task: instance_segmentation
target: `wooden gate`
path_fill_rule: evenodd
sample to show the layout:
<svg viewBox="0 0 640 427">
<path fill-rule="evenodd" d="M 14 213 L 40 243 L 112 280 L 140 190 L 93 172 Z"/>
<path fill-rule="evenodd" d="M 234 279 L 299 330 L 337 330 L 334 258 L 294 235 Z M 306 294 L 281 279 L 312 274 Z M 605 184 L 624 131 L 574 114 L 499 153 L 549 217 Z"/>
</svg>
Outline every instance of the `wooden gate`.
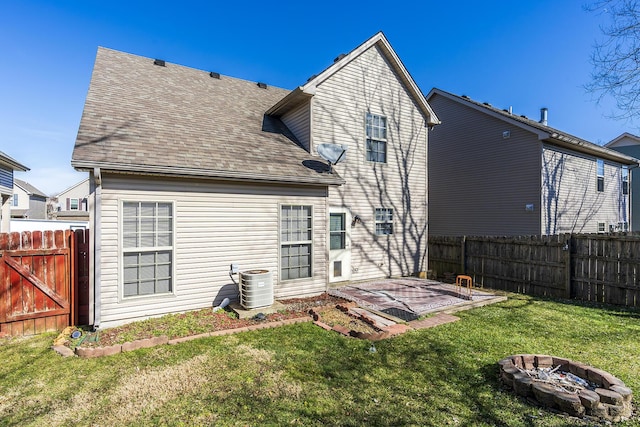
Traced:
<svg viewBox="0 0 640 427">
<path fill-rule="evenodd" d="M 78 237 L 88 235 L 86 230 L 75 232 L 69 230 L 41 231 L 0 234 L 0 335 L 28 335 L 55 330 L 60 330 L 69 325 L 77 324 L 79 311 L 76 301 L 80 294 L 77 285 L 78 257 L 75 255 Z"/>
</svg>

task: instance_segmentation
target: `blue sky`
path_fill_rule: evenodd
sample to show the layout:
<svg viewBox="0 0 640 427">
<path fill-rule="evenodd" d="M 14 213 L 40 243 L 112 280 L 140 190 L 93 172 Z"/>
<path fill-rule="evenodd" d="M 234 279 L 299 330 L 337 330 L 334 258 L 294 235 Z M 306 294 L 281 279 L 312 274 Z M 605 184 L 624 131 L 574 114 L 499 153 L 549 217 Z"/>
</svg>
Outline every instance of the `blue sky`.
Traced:
<svg viewBox="0 0 640 427">
<path fill-rule="evenodd" d="M 637 133 L 637 124 L 607 119 L 613 110 L 613 102 L 598 103 L 582 88 L 590 79 L 589 57 L 594 43 L 601 37 L 599 26 L 607 23 L 607 16 L 583 11 L 584 1 L 550 0 L 526 1 L 489 1 L 353 2 L 341 1 L 303 2 L 203 1 L 159 2 L 110 0 L 106 2 L 6 0 L 0 4 L 0 150 L 32 169 L 28 172 L 15 174 L 48 194 L 56 194 L 87 176 L 70 168 L 71 155 L 98 45 L 254 81 L 292 89 L 330 64 L 337 55 L 348 52 L 379 31 L 383 31 L 424 94 L 434 87 L 478 100 L 537 119 L 543 106 L 549 108 L 549 126 L 602 145 L 625 131 Z"/>
</svg>

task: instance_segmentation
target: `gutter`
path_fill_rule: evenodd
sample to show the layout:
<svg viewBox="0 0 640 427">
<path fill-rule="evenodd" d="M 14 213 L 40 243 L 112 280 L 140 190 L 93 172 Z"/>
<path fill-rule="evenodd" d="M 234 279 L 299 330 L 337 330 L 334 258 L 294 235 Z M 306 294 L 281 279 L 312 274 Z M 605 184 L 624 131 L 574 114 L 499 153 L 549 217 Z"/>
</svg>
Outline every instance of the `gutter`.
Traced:
<svg viewBox="0 0 640 427">
<path fill-rule="evenodd" d="M 560 145 L 588 154 L 596 155 L 602 158 L 619 163 L 630 165 L 640 165 L 640 160 L 608 148 L 597 145 L 589 142 L 576 139 L 555 132 L 548 135 L 557 143 L 554 145 Z M 564 144 L 557 144 L 558 141 Z"/>
<path fill-rule="evenodd" d="M 94 329 L 99 328 L 101 320 L 101 261 L 101 203 L 102 177 L 100 167 L 93 168 L 93 174 L 95 187 L 94 194 L 94 215 L 92 227 L 92 238 L 94 250 L 91 258 L 93 265 L 94 313 L 94 320 L 93 325 Z"/>
<path fill-rule="evenodd" d="M 346 181 L 342 178 L 334 174 L 318 174 L 318 177 L 306 176 L 266 176 L 258 173 L 250 172 L 240 172 L 216 171 L 188 168 L 181 168 L 170 166 L 133 165 L 113 163 L 102 163 L 98 164 L 90 161 L 73 161 L 72 166 L 79 170 L 95 171 L 96 169 L 116 173 L 150 175 L 163 175 L 168 177 L 181 178 L 198 178 L 205 179 L 210 178 L 231 181 L 244 181 L 258 183 L 262 183 L 298 185 L 302 184 L 316 186 L 338 185 L 343 185 Z"/>
</svg>

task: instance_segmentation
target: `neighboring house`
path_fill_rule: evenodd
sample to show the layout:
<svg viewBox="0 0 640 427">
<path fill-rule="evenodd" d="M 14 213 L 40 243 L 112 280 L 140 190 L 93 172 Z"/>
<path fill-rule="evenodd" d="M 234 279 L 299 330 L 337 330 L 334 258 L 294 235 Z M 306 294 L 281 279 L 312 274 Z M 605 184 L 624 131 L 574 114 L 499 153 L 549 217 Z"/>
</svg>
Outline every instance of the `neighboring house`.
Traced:
<svg viewBox="0 0 640 427">
<path fill-rule="evenodd" d="M 49 218 L 59 220 L 75 221 L 79 220 L 84 221 L 88 221 L 89 217 L 88 201 L 90 190 L 89 178 L 86 178 L 63 191 L 50 200 L 50 206 L 48 210 Z"/>
<path fill-rule="evenodd" d="M 629 223 L 628 168 L 638 166 L 638 159 L 594 144 L 548 126 L 546 109 L 542 109 L 540 122 L 479 102 L 435 88 L 427 95 L 427 100 L 443 123 L 430 134 L 428 171 L 429 177 L 429 235 L 550 235 L 567 232 L 590 233 L 628 230 Z"/>
<path fill-rule="evenodd" d="M 0 199 L 1 203 L 0 218 L 0 232 L 9 232 L 10 230 L 11 208 L 14 191 L 14 171 L 26 172 L 30 169 L 0 151 Z"/>
<path fill-rule="evenodd" d="M 629 169 L 629 180 L 631 184 L 630 192 L 631 202 L 630 200 L 631 210 L 631 231 L 640 231 L 640 170 L 634 167 Z M 604 146 L 608 148 L 636 158 L 640 158 L 640 137 L 629 133 L 625 132 Z"/>
<path fill-rule="evenodd" d="M 37 219 L 47 219 L 47 195 L 32 185 L 20 179 L 14 179 L 14 187 L 11 208 L 11 218 Z"/>
<path fill-rule="evenodd" d="M 346 55 L 339 55 L 331 66 L 292 91 L 107 49 L 99 47 L 71 164 L 78 170 L 89 172 L 91 189 L 89 199 L 93 249 L 93 326 L 106 327 L 146 317 L 210 306 L 227 297 L 236 298 L 238 289 L 229 276 L 229 264 L 237 264 L 241 271 L 261 269 L 271 271 L 276 299 L 323 293 L 332 283 L 418 274 L 426 269 L 427 166 L 426 155 L 428 129 L 440 122 L 383 34 L 379 33 Z M 343 161 L 329 169 L 316 150 L 321 143 L 332 143 L 336 149 L 348 148 Z"/>
</svg>

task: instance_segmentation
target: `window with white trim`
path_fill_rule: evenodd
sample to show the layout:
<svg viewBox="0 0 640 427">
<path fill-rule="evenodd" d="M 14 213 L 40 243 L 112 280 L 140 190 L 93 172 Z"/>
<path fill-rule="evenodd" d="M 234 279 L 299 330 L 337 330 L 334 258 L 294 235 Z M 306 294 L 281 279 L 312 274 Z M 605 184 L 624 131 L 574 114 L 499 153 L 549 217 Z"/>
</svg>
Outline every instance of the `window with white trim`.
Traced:
<svg viewBox="0 0 640 427">
<path fill-rule="evenodd" d="M 14 193 L 12 199 L 12 206 L 17 207 L 19 204 L 19 197 L 17 193 Z"/>
<path fill-rule="evenodd" d="M 622 194 L 626 195 L 629 194 L 629 169 L 626 165 L 621 168 L 621 177 L 622 183 L 621 181 L 622 190 Z"/>
<path fill-rule="evenodd" d="M 308 277 L 312 277 L 312 249 L 313 233 L 312 224 L 313 220 L 312 215 L 312 207 L 303 205 L 282 205 L 280 215 L 280 232 L 281 236 L 280 255 L 280 280 L 289 280 Z"/>
<path fill-rule="evenodd" d="M 393 234 L 393 209 L 389 208 L 375 208 L 375 228 L 376 235 L 388 235 Z"/>
<path fill-rule="evenodd" d="M 367 161 L 383 163 L 386 163 L 387 159 L 387 120 L 385 116 L 370 113 L 366 113 L 366 157 Z"/>
<path fill-rule="evenodd" d="M 164 294 L 173 292 L 173 284 L 172 269 L 174 247 L 173 204 L 169 202 L 123 202 L 122 209 L 122 221 L 123 297 Z"/>
<path fill-rule="evenodd" d="M 599 192 L 603 192 L 604 190 L 604 161 L 601 159 L 597 159 L 597 191 Z"/>
<path fill-rule="evenodd" d="M 70 198 L 69 201 L 69 210 L 79 210 L 79 199 L 77 198 Z"/>
<path fill-rule="evenodd" d="M 597 232 L 600 233 L 606 233 L 606 223 L 604 222 L 598 222 L 597 225 Z"/>
<path fill-rule="evenodd" d="M 345 249 L 346 245 L 346 215 L 343 213 L 330 213 L 330 250 Z"/>
</svg>

